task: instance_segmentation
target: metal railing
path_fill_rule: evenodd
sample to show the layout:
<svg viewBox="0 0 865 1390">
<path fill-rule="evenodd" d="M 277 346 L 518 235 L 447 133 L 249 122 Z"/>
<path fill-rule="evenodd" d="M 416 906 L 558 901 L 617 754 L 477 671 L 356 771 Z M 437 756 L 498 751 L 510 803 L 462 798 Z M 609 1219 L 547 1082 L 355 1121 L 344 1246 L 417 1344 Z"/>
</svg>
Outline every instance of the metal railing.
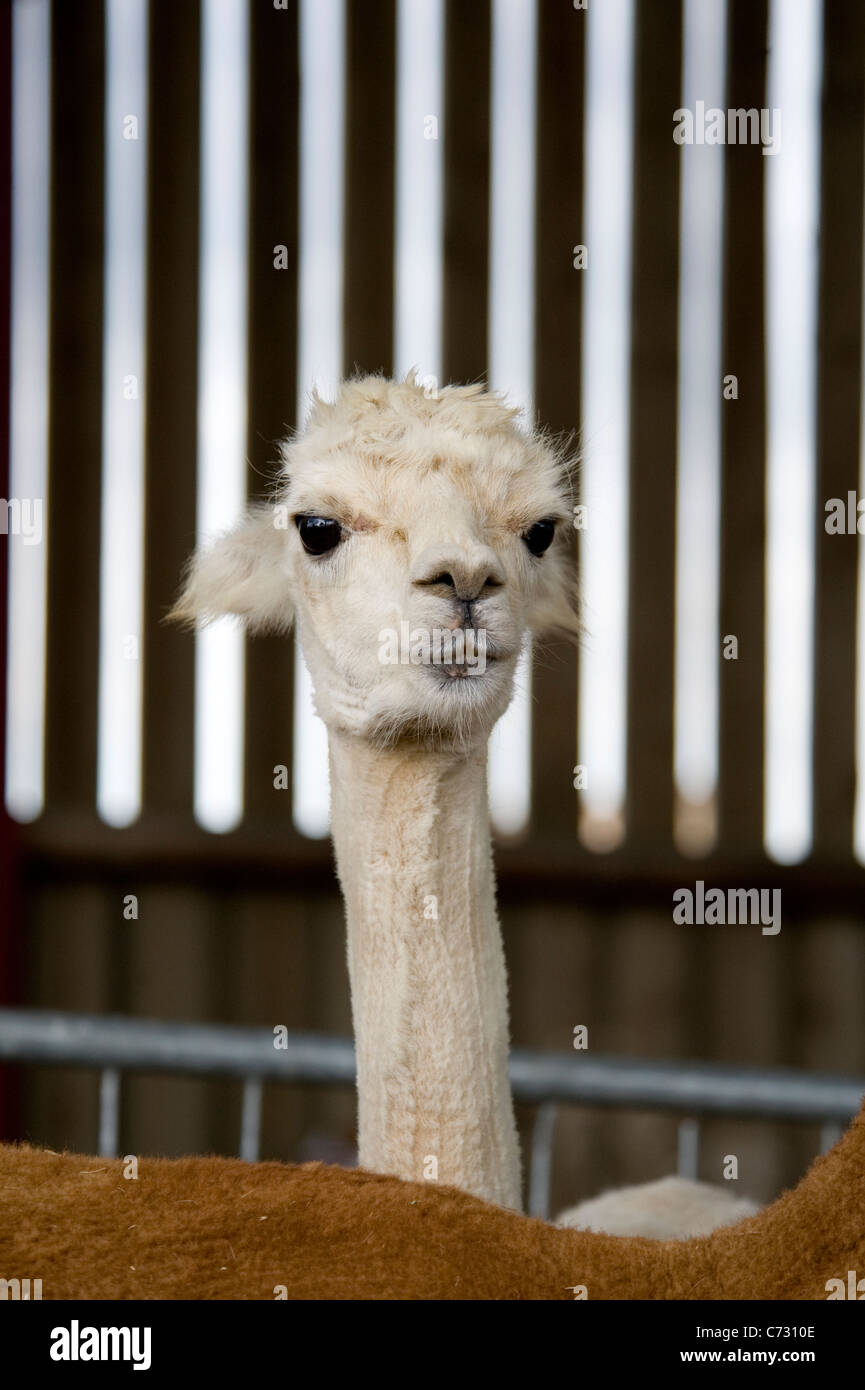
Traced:
<svg viewBox="0 0 865 1390">
<path fill-rule="evenodd" d="M 264 1082 L 354 1086 L 355 1078 L 354 1048 L 350 1039 L 273 1029 L 170 1022 L 25 1009 L 0 1009 L 0 1059 L 22 1063 L 93 1067 L 100 1071 L 98 1153 L 115 1157 L 119 1150 L 121 1077 L 124 1072 L 165 1073 L 239 1079 L 243 1085 L 239 1155 L 252 1162 L 259 1157 Z M 538 1106 L 531 1143 L 529 1212 L 548 1218 L 556 1118 L 559 1104 L 653 1110 L 679 1113 L 678 1170 L 683 1176 L 697 1177 L 701 1118 L 715 1115 L 821 1124 L 821 1148 L 830 1148 L 859 1109 L 865 1092 L 865 1078 L 777 1069 L 734 1067 L 707 1063 L 663 1062 L 516 1048 L 510 1056 L 510 1078 L 515 1101 Z"/>
</svg>

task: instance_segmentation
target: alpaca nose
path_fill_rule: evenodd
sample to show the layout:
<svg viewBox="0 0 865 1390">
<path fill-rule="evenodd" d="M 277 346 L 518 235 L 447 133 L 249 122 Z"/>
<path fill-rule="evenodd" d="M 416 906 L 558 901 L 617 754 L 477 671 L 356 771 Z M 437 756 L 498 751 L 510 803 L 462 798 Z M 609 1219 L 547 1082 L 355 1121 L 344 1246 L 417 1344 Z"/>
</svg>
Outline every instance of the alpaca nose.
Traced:
<svg viewBox="0 0 865 1390">
<path fill-rule="evenodd" d="M 461 601 L 473 602 L 503 585 L 505 581 L 504 572 L 495 554 L 489 547 L 479 546 L 470 550 L 452 546 L 430 548 L 420 555 L 411 567 L 411 580 L 417 586 L 440 590 L 444 596 Z"/>
</svg>

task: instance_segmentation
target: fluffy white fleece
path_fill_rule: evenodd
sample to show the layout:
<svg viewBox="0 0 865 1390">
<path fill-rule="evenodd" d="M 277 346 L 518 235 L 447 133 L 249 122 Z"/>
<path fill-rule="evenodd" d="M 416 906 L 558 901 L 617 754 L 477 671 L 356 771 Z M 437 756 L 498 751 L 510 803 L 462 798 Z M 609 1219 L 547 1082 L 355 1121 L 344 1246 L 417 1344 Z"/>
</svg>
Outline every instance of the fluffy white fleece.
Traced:
<svg viewBox="0 0 865 1390">
<path fill-rule="evenodd" d="M 624 1236 L 643 1236 L 661 1240 L 682 1239 L 708 1234 L 716 1228 L 733 1225 L 757 1212 L 760 1208 L 754 1203 L 718 1186 L 669 1175 L 654 1182 L 608 1191 L 564 1211 L 555 1221 L 560 1226 Z"/>
</svg>

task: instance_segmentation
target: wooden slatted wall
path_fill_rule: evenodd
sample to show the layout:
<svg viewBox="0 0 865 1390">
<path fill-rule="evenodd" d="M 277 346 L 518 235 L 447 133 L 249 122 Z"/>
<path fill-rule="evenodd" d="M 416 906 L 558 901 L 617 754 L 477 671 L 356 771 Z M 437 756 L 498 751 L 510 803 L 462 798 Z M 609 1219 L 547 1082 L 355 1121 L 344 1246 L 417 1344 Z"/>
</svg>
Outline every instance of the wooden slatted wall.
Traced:
<svg viewBox="0 0 865 1390">
<path fill-rule="evenodd" d="M 638 0 L 635 31 L 628 666 L 627 835 L 620 850 L 598 857 L 577 843 L 575 790 L 578 654 L 555 642 L 535 652 L 531 830 L 499 855 L 515 1041 L 567 1050 L 575 1024 L 585 1023 L 596 1051 L 855 1069 L 865 1067 L 862 872 L 852 859 L 857 548 L 826 536 L 817 513 L 815 684 L 815 849 L 810 861 L 790 868 L 768 864 L 763 851 L 766 413 L 763 237 L 765 159 L 750 145 L 725 149 L 722 371 L 738 375 L 741 398 L 722 412 L 720 632 L 738 634 L 741 659 L 721 665 L 718 847 L 702 860 L 684 861 L 673 847 L 673 695 L 680 158 L 670 132 L 681 89 L 684 8 L 679 0 Z M 195 536 L 201 4 L 150 0 L 143 817 L 126 831 L 109 830 L 95 819 L 102 345 L 104 7 L 100 0 L 54 3 L 48 676 L 45 815 L 23 833 L 28 862 L 24 996 L 35 1005 L 350 1030 L 341 912 L 328 849 L 293 830 L 288 798 L 273 785 L 274 765 L 292 766 L 293 643 L 274 639 L 247 644 L 244 825 L 215 840 L 192 823 L 194 665 L 191 639 L 161 623 Z M 265 496 L 280 437 L 297 419 L 299 8 L 253 4 L 250 37 L 248 453 L 250 498 Z M 825 4 L 819 305 L 818 500 L 857 487 L 860 417 L 865 19 L 858 3 Z M 535 395 L 540 420 L 566 437 L 580 430 L 582 276 L 571 262 L 585 225 L 583 161 L 586 17 L 567 0 L 538 0 Z M 347 5 L 344 369 L 392 370 L 397 0 L 367 0 Z M 445 0 L 443 371 L 448 381 L 484 378 L 488 360 L 491 39 L 494 5 Z M 556 1200 L 668 1171 L 675 1155 L 671 1120 L 572 1113 L 561 1122 Z M 239 1111 L 234 1087 L 142 1080 L 126 1088 L 125 1144 L 171 1151 L 233 1146 Z M 670 890 L 701 878 L 719 885 L 782 885 L 786 931 L 770 945 L 758 935 L 685 936 L 670 922 Z M 266 1101 L 265 1152 L 279 1156 L 350 1155 L 353 1097 L 281 1091 Z M 704 1176 L 717 1176 L 719 1156 L 734 1150 L 757 1197 L 795 1179 L 815 1139 L 715 1124 L 706 1133 Z M 93 1143 L 94 1078 L 39 1075 L 30 1088 L 19 1131 L 53 1145 Z M 768 0 L 728 0 L 728 106 L 766 106 Z M 140 920 L 124 921 L 122 899 L 139 895 Z M 287 248 L 287 270 L 274 268 L 275 247 Z"/>
</svg>

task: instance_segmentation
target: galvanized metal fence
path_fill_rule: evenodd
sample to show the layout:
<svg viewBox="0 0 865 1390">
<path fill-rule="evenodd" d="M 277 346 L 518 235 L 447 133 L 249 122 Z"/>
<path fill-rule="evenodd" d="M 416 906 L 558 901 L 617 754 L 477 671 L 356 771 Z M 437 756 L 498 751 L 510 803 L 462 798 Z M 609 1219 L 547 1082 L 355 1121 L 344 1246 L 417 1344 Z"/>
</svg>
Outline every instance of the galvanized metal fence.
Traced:
<svg viewBox="0 0 865 1390">
<path fill-rule="evenodd" d="M 109 1158 L 119 1154 L 121 1077 L 124 1072 L 170 1073 L 237 1079 L 244 1085 L 238 1155 L 249 1162 L 258 1160 L 264 1087 L 266 1081 L 348 1087 L 355 1083 L 354 1046 L 349 1039 L 303 1033 L 19 1009 L 1 1009 L 0 1014 L 0 1057 L 8 1061 L 98 1068 L 100 1075 L 98 1153 Z M 824 1151 L 839 1138 L 843 1127 L 859 1109 L 865 1089 L 865 1078 L 761 1068 L 740 1068 L 516 1049 L 511 1055 L 510 1076 L 514 1099 L 537 1106 L 531 1146 L 528 1208 L 532 1215 L 549 1218 L 555 1126 L 559 1104 L 666 1110 L 680 1116 L 677 1171 L 688 1178 L 698 1175 L 700 1117 L 714 1115 L 820 1123 Z"/>
</svg>

